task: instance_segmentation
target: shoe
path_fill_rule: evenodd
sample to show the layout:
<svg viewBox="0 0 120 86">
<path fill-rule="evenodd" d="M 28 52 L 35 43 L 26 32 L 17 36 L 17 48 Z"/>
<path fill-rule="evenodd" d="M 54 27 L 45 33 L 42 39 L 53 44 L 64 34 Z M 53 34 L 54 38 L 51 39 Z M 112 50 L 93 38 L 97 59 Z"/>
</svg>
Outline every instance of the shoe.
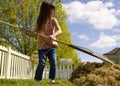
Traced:
<svg viewBox="0 0 120 86">
<path fill-rule="evenodd" d="M 55 80 L 51 80 L 51 83 L 55 83 Z"/>
</svg>

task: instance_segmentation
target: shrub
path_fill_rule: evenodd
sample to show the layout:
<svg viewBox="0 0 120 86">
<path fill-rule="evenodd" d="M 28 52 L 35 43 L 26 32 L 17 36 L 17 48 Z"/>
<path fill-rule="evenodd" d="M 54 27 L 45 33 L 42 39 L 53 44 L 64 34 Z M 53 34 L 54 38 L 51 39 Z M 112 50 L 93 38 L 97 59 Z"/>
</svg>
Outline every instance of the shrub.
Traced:
<svg viewBox="0 0 120 86">
<path fill-rule="evenodd" d="M 78 66 L 78 68 L 77 68 L 73 71 L 70 79 L 69 80 L 74 83 L 78 86 L 120 86 L 120 65 L 116 64 L 112 65 L 108 63 L 102 62 L 104 63 L 98 63 L 94 62 L 92 63 L 88 62 L 85 64 L 81 64 L 83 65 Z"/>
</svg>

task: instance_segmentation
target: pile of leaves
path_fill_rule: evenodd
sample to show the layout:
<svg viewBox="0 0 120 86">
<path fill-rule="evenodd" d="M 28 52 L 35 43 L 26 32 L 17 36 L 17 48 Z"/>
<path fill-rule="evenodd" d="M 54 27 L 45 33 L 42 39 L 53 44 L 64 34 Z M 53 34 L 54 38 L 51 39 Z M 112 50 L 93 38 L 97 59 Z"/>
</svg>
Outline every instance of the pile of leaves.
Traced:
<svg viewBox="0 0 120 86">
<path fill-rule="evenodd" d="M 120 86 L 120 65 L 116 64 L 111 65 L 111 64 L 103 62 L 104 63 L 98 63 L 94 62 L 94 63 L 87 62 L 86 64 L 83 64 L 79 66 L 73 71 L 70 79 L 69 79 L 70 81 L 78 86 Z"/>
</svg>

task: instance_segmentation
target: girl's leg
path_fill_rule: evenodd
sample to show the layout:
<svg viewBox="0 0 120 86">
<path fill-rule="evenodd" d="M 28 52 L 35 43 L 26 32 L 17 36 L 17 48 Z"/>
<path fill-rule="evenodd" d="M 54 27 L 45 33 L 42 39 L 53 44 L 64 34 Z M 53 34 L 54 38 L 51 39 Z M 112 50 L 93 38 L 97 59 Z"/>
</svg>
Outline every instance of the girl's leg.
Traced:
<svg viewBox="0 0 120 86">
<path fill-rule="evenodd" d="M 41 49 L 43 50 L 38 50 L 39 59 L 39 63 L 36 70 L 34 79 L 37 81 L 43 80 L 42 79 L 43 71 L 45 66 L 46 60 L 46 50 L 45 50 Z"/>
<path fill-rule="evenodd" d="M 56 48 L 50 48 L 48 53 L 47 54 L 49 61 L 50 65 L 49 78 L 52 80 L 54 80 L 56 75 Z"/>
</svg>

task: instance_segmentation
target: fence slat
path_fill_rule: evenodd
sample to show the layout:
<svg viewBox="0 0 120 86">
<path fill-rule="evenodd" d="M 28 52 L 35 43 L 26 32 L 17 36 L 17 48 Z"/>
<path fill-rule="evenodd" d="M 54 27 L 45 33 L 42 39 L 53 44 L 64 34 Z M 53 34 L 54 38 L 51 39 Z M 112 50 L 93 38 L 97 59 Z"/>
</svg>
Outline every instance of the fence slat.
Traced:
<svg viewBox="0 0 120 86">
<path fill-rule="evenodd" d="M 7 55 L 6 60 L 6 72 L 5 77 L 8 78 L 10 77 L 10 73 L 11 69 L 10 71 L 11 63 L 11 47 L 8 47 L 8 51 L 6 57 Z"/>
</svg>

